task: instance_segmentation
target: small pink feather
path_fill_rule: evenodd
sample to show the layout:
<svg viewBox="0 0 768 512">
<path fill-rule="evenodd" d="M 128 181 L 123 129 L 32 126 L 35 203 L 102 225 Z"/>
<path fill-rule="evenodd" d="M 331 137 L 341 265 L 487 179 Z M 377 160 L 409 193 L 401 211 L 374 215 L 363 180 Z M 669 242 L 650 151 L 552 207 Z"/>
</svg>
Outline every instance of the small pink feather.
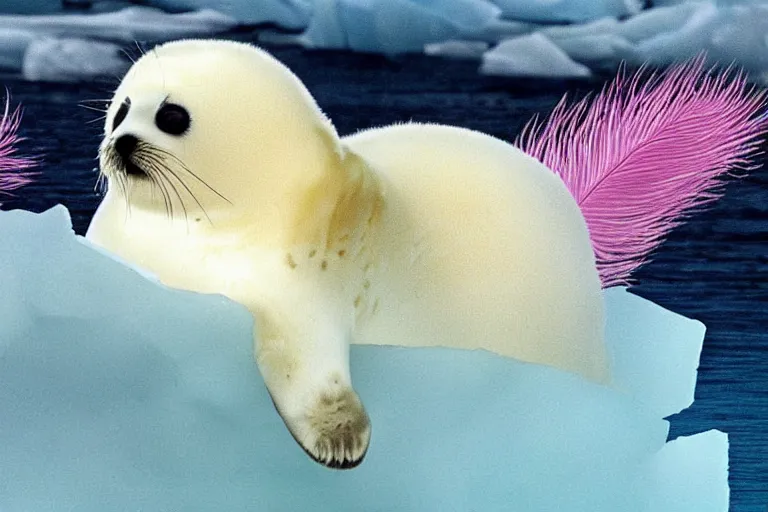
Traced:
<svg viewBox="0 0 768 512">
<path fill-rule="evenodd" d="M 0 121 L 0 194 L 6 194 L 31 182 L 34 174 L 29 170 L 37 164 L 37 159 L 17 155 L 16 144 L 23 139 L 17 135 L 21 120 L 21 110 L 18 106 L 12 113 L 10 109 L 10 102 L 7 98 L 3 115 Z"/>
<path fill-rule="evenodd" d="M 697 207 L 717 199 L 722 193 L 715 188 L 722 183 L 718 178 L 736 169 L 750 170 L 756 167 L 753 161 L 768 126 L 768 119 L 763 109 L 767 93 L 747 87 L 743 72 L 729 79 L 729 70 L 718 74 L 704 70 L 705 56 L 700 56 L 686 64 L 675 66 L 664 72 L 648 73 L 644 67 L 628 79 L 621 69 L 618 77 L 590 102 L 588 97 L 568 107 L 564 96 L 545 125 L 535 118 L 526 125 L 515 143 L 525 152 L 541 161 L 560 176 L 579 204 L 588 226 L 603 287 L 629 283 L 629 274 L 648 260 L 650 253 L 661 244 L 665 236 Z"/>
</svg>

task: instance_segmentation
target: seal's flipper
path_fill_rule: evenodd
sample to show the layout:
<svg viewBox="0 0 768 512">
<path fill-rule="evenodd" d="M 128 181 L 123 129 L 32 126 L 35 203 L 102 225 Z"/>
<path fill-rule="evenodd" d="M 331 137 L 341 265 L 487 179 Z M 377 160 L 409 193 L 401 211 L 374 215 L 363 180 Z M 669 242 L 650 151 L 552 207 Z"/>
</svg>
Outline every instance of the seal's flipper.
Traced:
<svg viewBox="0 0 768 512">
<path fill-rule="evenodd" d="M 318 394 L 310 406 L 295 412 L 288 412 L 284 403 L 282 410 L 271 391 L 270 396 L 274 405 L 292 436 L 309 457 L 321 464 L 334 469 L 350 469 L 359 465 L 366 455 L 371 435 L 371 422 L 357 393 L 349 386 L 336 389 L 328 389 Z"/>
<path fill-rule="evenodd" d="M 289 430 L 299 444 L 313 460 L 334 469 L 350 469 L 356 467 L 363 461 L 369 445 L 371 433 L 371 422 L 357 394 L 349 388 L 338 392 L 321 394 L 315 405 L 298 418 L 284 418 Z"/>
</svg>

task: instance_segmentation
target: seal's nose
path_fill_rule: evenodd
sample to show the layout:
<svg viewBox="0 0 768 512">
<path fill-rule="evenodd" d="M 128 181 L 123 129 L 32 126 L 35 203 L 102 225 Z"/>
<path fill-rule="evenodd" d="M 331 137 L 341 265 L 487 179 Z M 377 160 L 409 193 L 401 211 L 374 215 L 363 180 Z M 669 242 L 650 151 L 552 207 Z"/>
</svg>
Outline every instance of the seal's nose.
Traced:
<svg viewBox="0 0 768 512">
<path fill-rule="evenodd" d="M 138 144 L 138 140 L 135 136 L 128 134 L 119 137 L 114 143 L 114 147 L 116 151 L 120 156 L 126 163 L 130 161 L 130 157 L 133 152 Z"/>
</svg>

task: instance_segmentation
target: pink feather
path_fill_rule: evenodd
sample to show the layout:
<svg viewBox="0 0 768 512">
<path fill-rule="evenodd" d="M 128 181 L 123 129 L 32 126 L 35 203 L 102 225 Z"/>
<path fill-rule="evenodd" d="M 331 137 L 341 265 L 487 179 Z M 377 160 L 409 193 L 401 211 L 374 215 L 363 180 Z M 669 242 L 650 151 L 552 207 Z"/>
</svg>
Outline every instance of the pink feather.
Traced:
<svg viewBox="0 0 768 512">
<path fill-rule="evenodd" d="M 723 182 L 718 178 L 736 169 L 749 170 L 757 167 L 753 161 L 768 126 L 768 119 L 763 111 L 766 93 L 747 86 L 743 72 L 730 79 L 728 70 L 718 74 L 704 69 L 705 57 L 700 56 L 686 64 L 675 66 L 664 72 L 648 73 L 644 67 L 628 79 L 621 69 L 618 77 L 590 102 L 588 97 L 568 107 L 565 96 L 555 108 L 546 125 L 535 118 L 526 125 L 515 143 L 525 152 L 541 161 L 560 176 L 579 204 L 588 226 L 603 287 L 628 283 L 630 274 L 648 260 L 650 253 L 661 244 L 665 236 L 697 207 L 717 199 L 722 193 L 716 187 Z"/>
<path fill-rule="evenodd" d="M 18 156 L 16 147 L 17 143 L 23 139 L 17 135 L 21 120 L 21 110 L 18 106 L 12 113 L 10 109 L 10 102 L 7 98 L 4 112 L 0 121 L 0 193 L 7 194 L 11 191 L 30 183 L 33 174 L 30 169 L 37 164 L 37 160 L 33 158 Z"/>
</svg>

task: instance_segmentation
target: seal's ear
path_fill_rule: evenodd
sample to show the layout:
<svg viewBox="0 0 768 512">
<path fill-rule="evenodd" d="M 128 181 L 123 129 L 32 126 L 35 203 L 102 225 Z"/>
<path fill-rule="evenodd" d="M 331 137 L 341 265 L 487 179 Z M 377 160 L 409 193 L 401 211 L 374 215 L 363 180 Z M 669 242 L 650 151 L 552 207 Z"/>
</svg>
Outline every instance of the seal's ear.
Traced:
<svg viewBox="0 0 768 512">
<path fill-rule="evenodd" d="M 325 172 L 321 179 L 308 190 L 295 226 L 293 240 L 296 245 L 310 244 L 316 249 L 322 251 L 331 251 L 337 246 L 347 247 L 356 242 L 366 229 L 372 225 L 380 215 L 384 203 L 379 180 L 364 159 L 341 144 L 333 153 Z"/>
</svg>

